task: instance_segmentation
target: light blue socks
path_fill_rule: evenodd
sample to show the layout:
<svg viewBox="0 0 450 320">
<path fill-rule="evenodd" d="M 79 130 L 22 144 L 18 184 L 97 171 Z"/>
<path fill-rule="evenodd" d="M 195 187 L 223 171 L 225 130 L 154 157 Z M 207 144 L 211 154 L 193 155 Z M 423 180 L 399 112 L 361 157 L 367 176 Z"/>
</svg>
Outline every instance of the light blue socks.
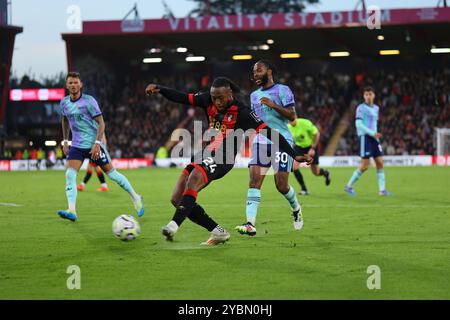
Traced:
<svg viewBox="0 0 450 320">
<path fill-rule="evenodd" d="M 260 189 L 250 188 L 247 193 L 247 199 L 246 210 L 247 222 L 251 222 L 254 227 L 256 222 L 256 217 L 259 205 L 260 205 L 261 197 L 261 193 Z"/>
<path fill-rule="evenodd" d="M 72 168 L 68 168 L 66 171 L 66 188 L 65 188 L 67 200 L 68 200 L 68 207 L 70 211 L 75 212 L 76 212 L 76 203 L 77 193 L 76 182 L 77 172 L 76 170 Z"/>
<path fill-rule="evenodd" d="M 362 174 L 362 172 L 358 169 L 356 169 L 353 173 L 353 174 L 349 181 L 347 185 L 351 187 L 354 183 L 356 183 Z"/>
<path fill-rule="evenodd" d="M 283 195 L 289 203 L 293 211 L 294 210 L 298 210 L 300 207 L 300 205 L 297 198 L 296 193 L 293 187 L 289 185 L 289 189 L 288 193 L 284 194 Z"/>
<path fill-rule="evenodd" d="M 115 182 L 123 189 L 128 192 L 133 199 L 136 199 L 138 196 L 132 187 L 130 183 L 126 177 L 115 169 L 113 169 L 107 173 L 108 177 Z"/>
<path fill-rule="evenodd" d="M 385 191 L 385 177 L 384 170 L 382 169 L 377 169 L 377 177 L 378 181 L 379 191 Z"/>
</svg>

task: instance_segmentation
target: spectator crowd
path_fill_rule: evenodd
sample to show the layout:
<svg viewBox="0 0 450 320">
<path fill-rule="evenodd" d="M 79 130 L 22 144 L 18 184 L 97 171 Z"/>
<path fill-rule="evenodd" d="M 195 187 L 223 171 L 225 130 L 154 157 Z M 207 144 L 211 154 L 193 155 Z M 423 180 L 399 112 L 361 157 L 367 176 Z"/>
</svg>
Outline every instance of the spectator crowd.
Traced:
<svg viewBox="0 0 450 320">
<path fill-rule="evenodd" d="M 376 89 L 376 102 L 380 107 L 379 131 L 383 134 L 382 143 L 385 154 L 392 155 L 413 155 L 434 154 L 433 135 L 435 127 L 450 127 L 450 69 L 398 70 L 378 68 L 374 70 L 361 72 L 297 72 L 289 67 L 278 71 L 276 75 L 276 82 L 287 84 L 295 95 L 297 116 L 311 119 L 321 131 L 320 150 L 324 150 L 342 116 L 347 112 L 354 113 L 357 104 L 362 102 L 362 88 L 368 84 Z M 205 115 L 200 109 L 194 112 L 187 107 L 170 102 L 160 96 L 148 98 L 144 91 L 147 82 L 155 82 L 176 88 L 185 92 L 193 92 L 206 89 L 213 78 L 207 72 L 200 74 L 192 73 L 155 75 L 150 79 L 143 74 L 132 74 L 121 80 L 120 84 L 107 66 L 91 58 L 86 58 L 80 69 L 85 87 L 85 92 L 93 95 L 99 101 L 106 123 L 106 132 L 108 148 L 113 158 L 147 157 L 157 151 L 159 147 L 166 145 L 174 129 L 181 126 L 193 131 L 193 120 L 203 121 L 203 126 L 207 127 Z M 358 150 L 356 134 L 352 117 L 348 128 L 338 143 L 335 155 L 356 155 Z M 248 102 L 251 91 L 255 89 L 247 72 L 245 76 L 235 80 L 242 90 L 240 98 Z M 1 156 L 18 157 L 10 149 Z"/>
</svg>

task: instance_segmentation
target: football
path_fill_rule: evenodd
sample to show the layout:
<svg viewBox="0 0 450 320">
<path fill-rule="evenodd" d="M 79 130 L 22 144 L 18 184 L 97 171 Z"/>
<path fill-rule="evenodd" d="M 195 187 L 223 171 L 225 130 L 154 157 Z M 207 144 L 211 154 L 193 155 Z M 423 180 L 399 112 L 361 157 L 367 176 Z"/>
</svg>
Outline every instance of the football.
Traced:
<svg viewBox="0 0 450 320">
<path fill-rule="evenodd" d="M 141 231 L 139 222 L 131 215 L 122 214 L 115 219 L 112 226 L 114 235 L 119 239 L 123 241 L 130 241 L 136 239 L 139 235 Z"/>
</svg>

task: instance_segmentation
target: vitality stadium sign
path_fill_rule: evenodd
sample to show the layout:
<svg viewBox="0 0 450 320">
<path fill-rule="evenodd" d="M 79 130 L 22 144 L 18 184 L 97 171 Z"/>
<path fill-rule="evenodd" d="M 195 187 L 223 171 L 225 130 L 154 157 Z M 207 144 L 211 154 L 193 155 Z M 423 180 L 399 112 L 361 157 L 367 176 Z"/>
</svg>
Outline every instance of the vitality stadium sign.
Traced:
<svg viewBox="0 0 450 320">
<path fill-rule="evenodd" d="M 345 11 L 341 12 L 304 12 L 298 13 L 256 14 L 197 17 L 144 20 L 140 20 L 137 25 L 124 26 L 122 21 L 92 21 L 84 22 L 83 26 L 84 34 L 119 34 L 125 32 L 150 33 L 209 32 L 265 30 L 277 30 L 311 28 L 349 27 L 366 26 L 367 20 L 371 15 L 370 11 Z M 450 20 L 450 8 L 423 8 L 419 9 L 388 9 L 380 11 L 380 19 L 381 25 L 389 25 L 412 24 L 446 22 Z"/>
</svg>

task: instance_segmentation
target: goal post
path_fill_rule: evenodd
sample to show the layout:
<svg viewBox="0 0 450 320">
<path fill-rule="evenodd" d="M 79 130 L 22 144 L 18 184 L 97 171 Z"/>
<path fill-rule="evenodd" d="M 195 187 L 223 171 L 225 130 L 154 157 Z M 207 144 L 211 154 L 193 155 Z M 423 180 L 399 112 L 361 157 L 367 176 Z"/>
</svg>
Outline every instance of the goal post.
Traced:
<svg viewBox="0 0 450 320">
<path fill-rule="evenodd" d="M 435 156 L 441 157 L 450 155 L 450 128 L 435 128 L 435 132 L 436 152 Z"/>
</svg>

